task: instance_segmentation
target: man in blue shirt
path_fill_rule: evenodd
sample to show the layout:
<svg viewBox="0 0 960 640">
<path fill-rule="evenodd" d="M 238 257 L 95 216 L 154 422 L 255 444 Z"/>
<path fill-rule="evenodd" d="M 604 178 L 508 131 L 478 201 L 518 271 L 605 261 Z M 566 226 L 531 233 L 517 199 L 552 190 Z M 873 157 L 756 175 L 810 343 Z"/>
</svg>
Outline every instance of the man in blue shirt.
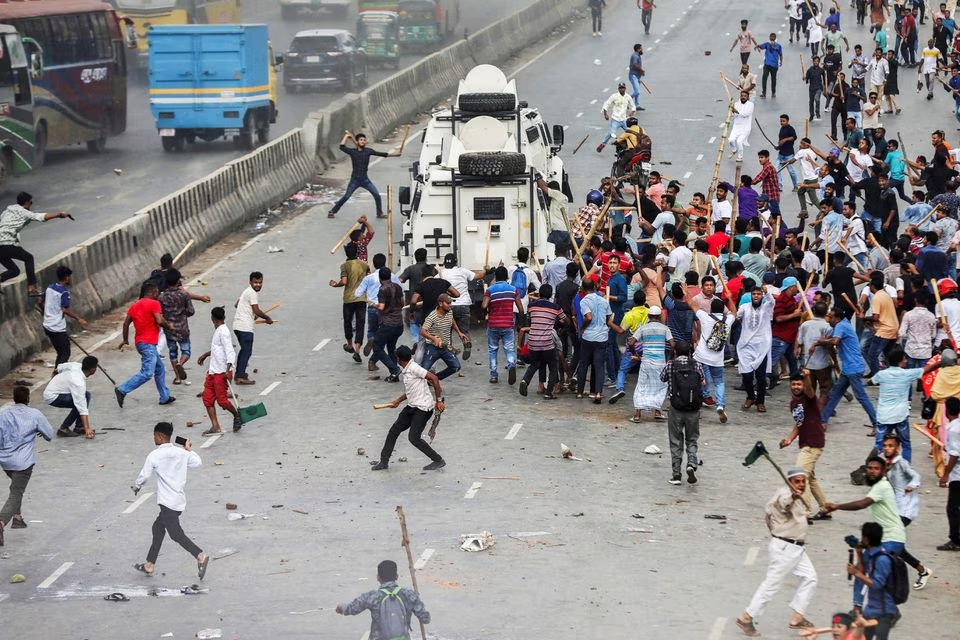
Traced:
<svg viewBox="0 0 960 640">
<path fill-rule="evenodd" d="M 617 333 L 623 333 L 624 329 L 613 323 L 613 313 L 607 300 L 596 292 L 596 285 L 593 278 L 584 278 L 582 288 L 585 294 L 580 303 L 582 322 L 580 358 L 577 374 L 577 397 L 582 399 L 588 368 L 594 367 L 590 396 L 596 405 L 602 403 L 602 387 L 604 379 L 604 368 L 608 336 L 608 327 Z"/>
<path fill-rule="evenodd" d="M 761 98 L 766 98 L 768 76 L 772 80 L 771 84 L 772 98 L 776 98 L 776 81 L 777 73 L 783 61 L 783 55 L 782 46 L 775 41 L 777 37 L 776 33 L 770 33 L 769 41 L 757 46 L 757 51 L 764 51 L 764 66 L 762 76 L 762 85 Z"/>
<path fill-rule="evenodd" d="M 924 243 L 917 256 L 916 265 L 917 269 L 923 277 L 925 283 L 933 279 L 939 280 L 950 276 L 947 262 L 947 257 L 945 253 L 936 246 L 939 239 L 939 234 L 935 231 L 927 231 L 924 235 L 923 243 Z"/>
<path fill-rule="evenodd" d="M 913 204 L 912 200 L 906 196 L 904 190 L 906 166 L 905 156 L 900 148 L 898 140 L 887 140 L 887 151 L 883 161 L 889 168 L 889 183 L 890 187 L 896 189 L 901 199 L 909 205 Z M 877 156 L 882 155 L 880 149 L 877 149 Z"/>
<path fill-rule="evenodd" d="M 24 492 L 29 481 L 36 461 L 36 444 L 38 434 L 49 442 L 53 436 L 53 428 L 44 416 L 37 410 L 29 407 L 30 393 L 26 386 L 16 386 L 13 390 L 14 405 L 0 410 L 0 467 L 11 480 L 8 498 L 0 510 L 0 547 L 4 544 L 3 530 L 7 523 L 11 523 L 11 528 L 18 529 L 26 528 L 26 524 L 21 515 L 21 505 Z"/>
<path fill-rule="evenodd" d="M 626 278 L 620 271 L 620 258 L 614 255 L 609 258 L 608 267 L 611 274 L 606 284 L 609 291 L 609 303 L 613 316 L 613 323 L 619 326 L 624 314 L 624 305 L 627 300 L 628 291 Z M 611 328 L 608 332 L 608 341 L 606 358 L 607 382 L 616 385 L 616 379 L 621 355 L 617 342 L 617 333 Z"/>
<path fill-rule="evenodd" d="M 944 90 L 951 92 L 955 102 L 955 116 L 959 122 L 960 120 L 960 68 L 953 66 L 951 69 L 951 77 L 944 86 Z"/>
<path fill-rule="evenodd" d="M 822 420 L 825 430 L 840 400 L 849 387 L 853 388 L 854 395 L 869 417 L 871 425 L 876 428 L 877 422 L 875 409 L 864 388 L 863 375 L 867 367 L 860 348 L 859 339 L 849 320 L 845 316 L 842 310 L 834 306 L 827 315 L 827 321 L 833 328 L 831 336 L 818 339 L 814 346 L 834 346 L 837 350 L 841 365 L 840 375 L 832 387 L 822 414 Z"/>
<path fill-rule="evenodd" d="M 644 109 L 640 107 L 640 101 L 639 101 L 642 77 L 645 73 L 643 69 L 642 62 L 643 47 L 641 43 L 636 43 L 633 48 L 629 63 L 629 78 L 632 89 L 631 95 L 634 101 L 635 106 L 638 111 L 643 111 Z"/>
<path fill-rule="evenodd" d="M 867 602 L 862 611 L 863 618 L 877 620 L 877 625 L 872 628 L 872 638 L 876 640 L 887 640 L 894 619 L 899 617 L 899 613 L 890 591 L 891 575 L 893 568 L 891 556 L 881 547 L 883 532 L 882 526 L 875 522 L 865 522 L 862 527 L 862 537 L 857 547 L 858 565 L 848 564 L 848 574 L 862 581 L 867 587 Z"/>
</svg>

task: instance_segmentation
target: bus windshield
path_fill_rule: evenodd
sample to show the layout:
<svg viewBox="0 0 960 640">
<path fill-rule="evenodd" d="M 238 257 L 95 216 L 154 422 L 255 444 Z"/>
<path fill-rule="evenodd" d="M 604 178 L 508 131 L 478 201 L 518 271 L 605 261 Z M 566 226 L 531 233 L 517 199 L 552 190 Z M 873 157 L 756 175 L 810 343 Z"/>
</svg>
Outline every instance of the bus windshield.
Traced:
<svg viewBox="0 0 960 640">
<path fill-rule="evenodd" d="M 431 23 L 436 21 L 436 11 L 434 6 L 430 3 L 417 2 L 415 3 L 403 3 L 400 8 L 400 12 L 399 16 L 401 24 L 424 24 Z"/>
</svg>

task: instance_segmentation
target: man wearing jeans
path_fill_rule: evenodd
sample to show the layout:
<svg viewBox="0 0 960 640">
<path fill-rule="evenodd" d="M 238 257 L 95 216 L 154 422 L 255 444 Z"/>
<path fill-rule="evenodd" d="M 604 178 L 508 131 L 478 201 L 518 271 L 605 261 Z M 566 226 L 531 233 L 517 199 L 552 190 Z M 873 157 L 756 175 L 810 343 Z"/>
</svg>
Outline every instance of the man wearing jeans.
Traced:
<svg viewBox="0 0 960 640">
<path fill-rule="evenodd" d="M 273 324 L 272 319 L 260 309 L 258 302 L 258 295 L 263 285 L 263 273 L 254 271 L 249 275 L 249 285 L 243 292 L 235 305 L 235 315 L 233 325 L 233 331 L 238 340 L 240 346 L 234 378 L 237 384 L 244 385 L 252 385 L 256 382 L 249 379 L 246 369 L 252 354 L 256 318 L 262 319 L 268 324 Z"/>
<path fill-rule="evenodd" d="M 362 133 L 355 135 L 346 130 L 339 146 L 340 150 L 351 158 L 352 166 L 351 176 L 344 194 L 335 204 L 328 214 L 328 218 L 334 218 L 336 214 L 359 187 L 368 191 L 374 199 L 377 217 L 381 218 L 385 217 L 382 207 L 382 202 L 379 192 L 368 176 L 368 170 L 371 156 L 388 157 L 395 157 L 400 155 L 399 151 L 383 152 L 366 147 L 366 135 Z M 346 143 L 352 139 L 356 148 L 347 147 Z"/>
<path fill-rule="evenodd" d="M 629 63 L 629 78 L 632 88 L 631 96 L 634 102 L 635 107 L 640 111 L 640 94 L 642 77 L 645 75 L 642 65 L 643 45 L 637 42 L 633 48 Z"/>
<path fill-rule="evenodd" d="M 82 434 L 91 440 L 95 434 L 89 423 L 89 406 L 91 395 L 87 390 L 86 379 L 97 373 L 98 359 L 93 356 L 87 356 L 80 363 L 68 362 L 57 366 L 57 373 L 46 386 L 43 392 L 43 399 L 48 405 L 59 408 L 69 409 L 70 411 L 58 430 L 57 435 L 63 437 L 75 437 Z"/>
<path fill-rule="evenodd" d="M 877 426 L 875 436 L 875 449 L 879 452 L 883 452 L 883 439 L 888 433 L 893 433 L 899 438 L 902 448 L 901 456 L 910 463 L 912 453 L 910 437 L 909 416 L 910 404 L 903 400 L 908 396 L 913 385 L 927 373 L 941 367 L 940 361 L 932 362 L 921 368 L 906 368 L 907 362 L 904 351 L 899 345 L 894 345 L 887 351 L 886 356 L 889 367 L 874 374 L 873 381 L 879 385 L 877 408 Z"/>
<path fill-rule="evenodd" d="M 802 308 L 796 301 L 796 296 L 798 292 L 798 280 L 791 276 L 784 279 L 781 286 L 781 292 L 775 300 L 773 315 L 772 332 L 771 366 L 777 365 L 781 358 L 786 358 L 790 376 L 800 373 L 794 353 L 794 347 L 798 334 L 801 320 Z M 768 387 L 773 388 L 778 382 L 772 375 Z"/>
<path fill-rule="evenodd" d="M 22 498 L 36 462 L 35 453 L 37 437 L 39 435 L 49 442 L 53 436 L 53 428 L 41 412 L 28 406 L 30 398 L 29 388 L 17 385 L 13 390 L 14 405 L 0 410 L 0 467 L 11 480 L 9 495 L 6 501 L 0 509 L 0 547 L 4 544 L 3 529 L 8 522 L 13 529 L 23 529 L 27 526 L 21 515 Z"/>
<path fill-rule="evenodd" d="M 169 323 L 163 318 L 158 300 L 158 288 L 151 280 L 143 284 L 142 297 L 129 308 L 122 329 L 122 341 L 119 347 L 121 350 L 129 344 L 129 325 L 134 324 L 135 334 L 135 345 L 141 359 L 141 366 L 139 371 L 126 381 L 115 387 L 115 394 L 118 404 L 122 408 L 126 396 L 153 378 L 159 394 L 160 405 L 170 404 L 175 401 L 165 382 L 165 373 L 163 361 L 158 352 L 159 331 L 161 327 L 171 329 Z"/>
<path fill-rule="evenodd" d="M 396 343 L 403 334 L 402 308 L 404 303 L 404 297 L 403 292 L 399 285 L 392 281 L 393 275 L 389 268 L 383 267 L 378 272 L 380 284 L 376 305 L 379 321 L 373 345 L 373 353 L 370 362 L 374 364 L 381 361 L 387 367 L 390 373 L 385 381 L 394 383 L 399 381 L 400 369 L 395 362 L 396 354 Z"/>
<path fill-rule="evenodd" d="M 626 93 L 626 84 L 622 82 L 618 86 L 618 91 L 610 96 L 603 104 L 602 111 L 605 120 L 609 122 L 609 131 L 596 149 L 598 153 L 602 152 L 608 142 L 614 139 L 622 132 L 627 130 L 626 120 L 636 112 L 636 105 L 633 98 Z"/>
<path fill-rule="evenodd" d="M 797 141 L 797 132 L 790 123 L 788 114 L 780 114 L 780 129 L 778 135 L 778 140 L 776 166 L 778 176 L 780 176 L 780 171 L 784 164 L 787 164 L 787 172 L 789 173 L 794 191 L 798 190 L 798 177 L 792 161 L 795 155 L 795 144 Z M 778 177 L 781 188 L 782 188 L 782 177 Z"/>
<path fill-rule="evenodd" d="M 871 315 L 869 319 L 873 335 L 870 339 L 867 355 L 869 370 L 868 377 L 872 377 L 881 370 L 880 357 L 898 338 L 899 323 L 897 319 L 896 308 L 893 298 L 885 289 L 885 275 L 881 272 L 875 271 L 870 274 L 870 290 L 873 295 L 871 303 Z"/>
<path fill-rule="evenodd" d="M 460 363 L 452 349 L 452 334 L 454 330 L 463 341 L 464 335 L 459 329 L 452 313 L 452 298 L 446 293 L 439 295 L 436 308 L 426 317 L 421 328 L 421 337 L 427 342 L 421 367 L 429 371 L 435 362 L 442 359 L 447 367 L 437 375 L 438 379 L 442 380 L 460 371 L 461 367 Z"/>
<path fill-rule="evenodd" d="M 506 364 L 508 371 L 508 381 L 512 386 L 516 381 L 516 347 L 513 310 L 515 305 L 518 314 L 522 315 L 524 311 L 522 301 L 518 292 L 508 281 L 508 269 L 501 265 L 495 269 L 495 281 L 485 292 L 481 308 L 488 312 L 488 325 L 487 334 L 490 376 L 490 383 L 494 384 L 498 383 L 498 355 L 501 343 L 506 356 Z"/>
<path fill-rule="evenodd" d="M 871 425 L 875 428 L 877 423 L 875 409 L 864 388 L 863 377 L 866 365 L 862 355 L 857 335 L 850 322 L 844 315 L 844 307 L 834 306 L 827 315 L 827 321 L 833 328 L 830 336 L 821 338 L 814 343 L 815 346 L 832 346 L 836 348 L 841 364 L 840 375 L 832 387 L 822 414 L 824 428 L 828 426 L 829 419 L 833 416 L 840 399 L 849 387 L 853 387 L 853 393 L 869 417 Z"/>
<path fill-rule="evenodd" d="M 704 389 L 705 404 L 712 404 L 706 400 L 711 397 L 716 408 L 720 423 L 726 423 L 728 419 L 725 410 L 724 350 L 735 316 L 726 312 L 723 301 L 715 296 L 710 303 L 709 313 L 700 308 L 696 309 L 696 320 L 694 332 L 695 347 L 694 358 L 703 368 L 707 385 Z M 722 329 L 714 329 L 718 323 L 722 323 Z M 721 331 L 724 338 L 720 341 Z M 711 385 L 713 392 L 709 393 Z"/>
</svg>

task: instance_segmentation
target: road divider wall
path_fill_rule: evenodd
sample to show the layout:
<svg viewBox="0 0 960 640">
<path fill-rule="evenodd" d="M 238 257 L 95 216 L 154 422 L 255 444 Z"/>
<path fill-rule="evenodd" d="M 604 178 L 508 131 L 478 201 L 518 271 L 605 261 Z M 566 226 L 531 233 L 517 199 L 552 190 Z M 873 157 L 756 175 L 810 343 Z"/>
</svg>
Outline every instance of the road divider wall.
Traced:
<svg viewBox="0 0 960 640">
<path fill-rule="evenodd" d="M 181 259 L 183 263 L 244 225 L 265 209 L 276 204 L 303 187 L 315 171 L 314 149 L 305 146 L 302 130 L 298 128 L 201 179 L 140 210 L 129 219 L 102 232 L 79 245 L 37 266 L 38 279 L 46 285 L 56 281 L 55 271 L 58 265 L 68 265 L 73 271 L 74 310 L 84 318 L 93 319 L 120 306 L 138 295 L 141 284 L 158 264 L 162 253 L 177 253 L 191 240 L 196 241 Z M 42 347 L 45 337 L 36 298 L 28 298 L 23 276 L 4 287 L 0 300 L 0 375 L 4 374 Z"/>
</svg>

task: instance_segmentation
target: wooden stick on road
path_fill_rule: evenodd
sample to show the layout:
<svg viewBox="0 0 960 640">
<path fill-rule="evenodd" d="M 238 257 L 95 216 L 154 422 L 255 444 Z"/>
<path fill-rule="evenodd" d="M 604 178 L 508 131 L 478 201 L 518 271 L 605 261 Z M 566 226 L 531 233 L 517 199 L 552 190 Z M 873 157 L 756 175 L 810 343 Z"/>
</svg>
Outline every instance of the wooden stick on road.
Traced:
<svg viewBox="0 0 960 640">
<path fill-rule="evenodd" d="M 186 244 L 181 250 L 173 259 L 172 264 L 176 265 L 183 256 L 195 243 L 195 239 L 190 239 Z"/>
<path fill-rule="evenodd" d="M 409 535 L 403 507 L 398 505 L 396 508 L 396 513 L 400 523 L 402 538 L 402 545 L 407 555 L 409 569 L 411 576 L 411 582 L 414 590 L 419 596 L 419 591 L 416 578 L 416 573 L 414 565 L 412 553 L 410 547 Z M 426 634 L 423 622 L 419 622 L 420 626 L 422 640 L 426 640 Z"/>
<path fill-rule="evenodd" d="M 589 138 L 589 134 L 588 134 L 583 137 L 583 138 L 578 145 L 577 145 L 571 155 L 575 155 L 585 143 L 586 143 Z"/>
<path fill-rule="evenodd" d="M 355 222 L 350 228 L 344 235 L 337 243 L 337 244 L 330 249 L 330 254 L 335 254 L 342 246 L 345 243 L 349 240 L 351 233 L 358 228 L 362 226 L 359 222 Z"/>
</svg>

